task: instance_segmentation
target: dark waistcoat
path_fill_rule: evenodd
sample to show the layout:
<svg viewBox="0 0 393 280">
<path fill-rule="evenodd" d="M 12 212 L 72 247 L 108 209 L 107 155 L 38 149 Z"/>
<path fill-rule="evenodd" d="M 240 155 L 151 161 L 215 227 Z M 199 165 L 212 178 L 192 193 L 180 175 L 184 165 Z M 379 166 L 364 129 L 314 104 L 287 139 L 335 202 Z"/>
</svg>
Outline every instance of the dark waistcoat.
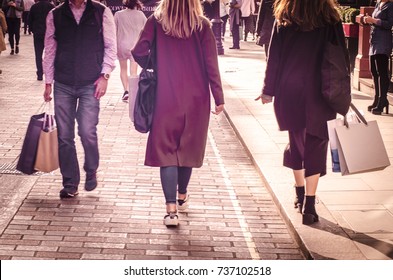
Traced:
<svg viewBox="0 0 393 280">
<path fill-rule="evenodd" d="M 58 82 L 68 85 L 75 86 L 84 86 L 94 83 L 99 76 L 102 69 L 102 65 L 104 54 L 104 43 L 102 29 L 102 19 L 105 7 L 98 3 L 88 0 L 86 4 L 86 8 L 78 25 L 69 6 L 68 0 L 66 0 L 62 5 L 56 8 L 53 12 L 55 28 L 55 39 L 57 42 L 57 48 L 54 66 L 55 68 L 54 79 Z"/>
</svg>

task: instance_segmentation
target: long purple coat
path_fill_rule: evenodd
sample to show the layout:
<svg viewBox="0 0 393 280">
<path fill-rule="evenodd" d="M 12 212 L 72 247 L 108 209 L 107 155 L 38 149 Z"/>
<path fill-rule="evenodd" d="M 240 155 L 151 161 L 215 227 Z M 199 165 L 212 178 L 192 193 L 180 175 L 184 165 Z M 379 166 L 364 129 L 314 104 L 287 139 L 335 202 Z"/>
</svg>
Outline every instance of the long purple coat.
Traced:
<svg viewBox="0 0 393 280">
<path fill-rule="evenodd" d="M 274 96 L 274 107 L 277 120 L 280 130 L 297 131 L 305 128 L 308 133 L 323 139 L 328 139 L 327 126 L 327 120 L 336 118 L 336 113 L 329 105 L 322 95 L 322 74 L 321 74 L 323 51 L 328 41 L 328 36 L 336 29 L 339 36 L 339 43 L 344 46 L 344 35 L 341 22 L 334 25 L 332 25 L 306 32 L 299 31 L 293 26 L 277 28 L 274 24 L 272 38 L 270 45 L 269 54 L 262 93 L 267 95 Z M 349 106 L 347 96 L 342 95 L 342 102 Z"/>
<path fill-rule="evenodd" d="M 202 30 L 194 33 L 189 39 L 178 39 L 165 34 L 160 25 L 153 16 L 148 19 L 137 43 L 132 52 L 133 56 L 140 65 L 144 64 L 154 37 L 154 25 L 156 25 L 157 72 L 158 76 L 157 89 L 157 97 L 152 126 L 148 138 L 145 161 L 145 165 L 152 166 L 172 166 L 199 167 L 203 164 L 211 106 L 210 101 L 210 91 L 211 91 L 216 105 L 224 104 L 224 99 L 219 70 L 215 38 L 208 21 L 204 20 Z"/>
</svg>

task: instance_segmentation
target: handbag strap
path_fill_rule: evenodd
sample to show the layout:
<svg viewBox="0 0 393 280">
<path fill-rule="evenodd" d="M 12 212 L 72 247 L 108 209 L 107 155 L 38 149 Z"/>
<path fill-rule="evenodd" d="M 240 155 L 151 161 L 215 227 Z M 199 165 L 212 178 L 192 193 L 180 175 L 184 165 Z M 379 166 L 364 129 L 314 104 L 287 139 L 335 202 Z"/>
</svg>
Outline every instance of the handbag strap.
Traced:
<svg viewBox="0 0 393 280">
<path fill-rule="evenodd" d="M 356 115 L 358 119 L 366 125 L 368 125 L 368 123 L 364 117 L 352 102 L 350 103 L 350 107 Z M 347 120 L 347 116 L 345 114 L 344 119 L 344 125 L 348 128 L 349 128 L 349 124 Z"/>
<path fill-rule="evenodd" d="M 348 74 L 349 72 L 350 74 L 350 62 L 349 53 L 344 40 L 345 37 L 343 32 L 342 21 L 330 26 L 330 29 L 333 29 L 333 32 L 327 32 L 326 37 L 327 35 L 327 41 L 334 44 L 334 45 L 338 44 L 337 45 L 341 46 L 342 49 L 344 53 L 345 62 Z M 343 34 L 338 34 L 341 33 Z"/>
<path fill-rule="evenodd" d="M 40 106 L 35 113 L 36 116 L 38 114 L 44 112 L 45 108 L 47 102 L 45 101 L 43 101 L 43 102 Z"/>
<path fill-rule="evenodd" d="M 56 126 L 54 118 L 54 114 L 52 112 L 52 106 L 50 101 L 48 101 L 44 106 L 44 119 L 42 128 L 43 128 L 44 131 L 47 127 L 48 129 L 48 131 L 52 131 Z M 48 106 L 48 110 L 47 111 L 45 110 Z M 47 124 L 48 121 L 48 126 L 46 126 Z"/>
<path fill-rule="evenodd" d="M 156 70 L 156 50 L 157 46 L 156 41 L 156 33 L 157 33 L 156 29 L 157 21 L 154 17 L 154 15 L 152 15 L 154 23 L 154 38 L 151 45 L 147 60 L 146 67 L 141 70 L 143 71 L 147 71 L 147 69 L 151 69 Z"/>
<path fill-rule="evenodd" d="M 340 42 L 340 38 L 343 39 L 345 38 L 345 36 L 343 32 L 343 26 L 341 22 L 339 23 L 340 29 L 338 29 L 337 25 L 334 27 L 336 39 L 341 46 L 343 50 L 348 74 L 352 73 L 351 72 L 350 68 L 351 70 L 350 62 L 349 53 L 348 49 L 344 40 L 342 40 Z M 339 35 L 339 31 L 343 33 Z"/>
</svg>

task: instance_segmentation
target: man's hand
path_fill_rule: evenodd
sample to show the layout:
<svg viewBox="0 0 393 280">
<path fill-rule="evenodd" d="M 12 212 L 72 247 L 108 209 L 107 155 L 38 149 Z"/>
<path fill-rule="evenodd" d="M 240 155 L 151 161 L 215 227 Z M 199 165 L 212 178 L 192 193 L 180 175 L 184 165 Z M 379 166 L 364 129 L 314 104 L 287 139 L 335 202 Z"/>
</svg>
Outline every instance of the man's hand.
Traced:
<svg viewBox="0 0 393 280">
<path fill-rule="evenodd" d="M 52 99 L 51 95 L 52 91 L 52 86 L 51 84 L 47 84 L 45 85 L 44 96 L 44 100 L 47 102 L 51 101 Z"/>
<path fill-rule="evenodd" d="M 108 80 L 106 79 L 102 76 L 101 76 L 95 81 L 94 85 L 96 86 L 94 97 L 99 100 L 101 97 L 105 95 L 107 88 L 108 84 Z"/>
</svg>

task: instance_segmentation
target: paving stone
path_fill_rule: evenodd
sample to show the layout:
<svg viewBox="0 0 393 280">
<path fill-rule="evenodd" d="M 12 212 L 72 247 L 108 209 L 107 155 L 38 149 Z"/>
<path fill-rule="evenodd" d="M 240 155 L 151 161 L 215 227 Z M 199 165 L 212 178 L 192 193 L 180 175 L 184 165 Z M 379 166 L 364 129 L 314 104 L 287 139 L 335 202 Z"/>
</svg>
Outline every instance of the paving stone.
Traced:
<svg viewBox="0 0 393 280">
<path fill-rule="evenodd" d="M 21 175 L 11 175 L 16 178 L 32 180 L 10 219 L 3 223 L 5 229 L 0 236 L 0 259 L 90 259 L 135 260 L 218 259 L 222 260 L 239 259 L 303 259 L 299 246 L 292 237 L 261 177 L 224 114 L 211 117 L 204 167 L 194 170 L 189 189 L 192 199 L 191 207 L 185 213 L 180 213 L 180 225 L 178 229 L 167 229 L 162 221 L 166 209 L 160 183 L 158 168 L 143 167 L 146 135 L 137 133 L 128 118 L 128 104 L 121 101 L 119 70 L 118 66 L 109 82 L 108 92 L 101 101 L 100 121 L 98 131 L 101 158 L 98 174 L 99 185 L 95 191 L 87 193 L 80 187 L 80 193 L 75 199 L 59 200 L 62 179 L 59 170 L 33 177 Z M 19 57 L 13 58 L 12 63 L 22 69 L 24 73 L 16 73 L 12 67 L 3 72 L 0 87 L 11 94 L 1 101 L 10 113 L 0 115 L 0 122 L 5 124 L 13 120 L 13 125 L 0 126 L 0 154 L 4 154 L 4 159 L 14 160 L 20 151 L 28 121 L 42 103 L 43 83 L 35 80 L 34 51 L 31 37 L 22 36 L 23 51 Z M 77 136 L 76 142 L 79 161 L 83 163 L 83 149 Z M 0 174 L 0 186 L 5 184 L 4 176 Z M 84 182 L 83 170 L 81 170 L 81 186 Z M 25 106 L 19 106 L 22 99 Z"/>
</svg>

